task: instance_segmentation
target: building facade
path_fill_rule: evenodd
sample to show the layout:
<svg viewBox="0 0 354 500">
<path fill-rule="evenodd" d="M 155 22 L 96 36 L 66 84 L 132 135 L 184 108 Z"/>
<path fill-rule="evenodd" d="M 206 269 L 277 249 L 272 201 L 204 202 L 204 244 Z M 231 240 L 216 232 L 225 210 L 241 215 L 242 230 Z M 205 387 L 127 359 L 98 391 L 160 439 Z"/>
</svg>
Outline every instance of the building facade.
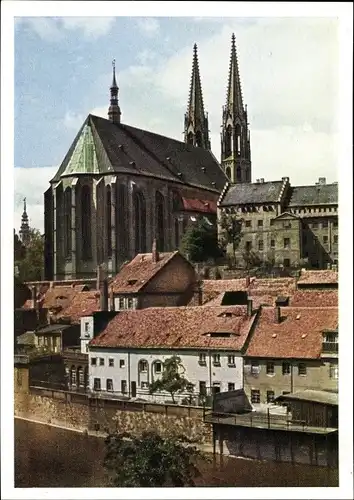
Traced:
<svg viewBox="0 0 354 500">
<path fill-rule="evenodd" d="M 243 267 L 264 264 L 277 267 L 282 266 L 286 268 L 307 265 L 319 269 L 338 264 L 338 187 L 336 183 L 328 184 L 322 177 L 317 184 L 312 186 L 291 186 L 288 176 L 283 177 L 281 181 L 265 182 L 263 178 L 252 184 L 226 184 L 218 203 L 219 239 L 226 244 L 229 257 L 234 260 L 237 266 Z M 232 235 L 232 229 L 237 223 L 240 231 Z M 240 239 L 234 244 L 238 234 Z"/>
</svg>

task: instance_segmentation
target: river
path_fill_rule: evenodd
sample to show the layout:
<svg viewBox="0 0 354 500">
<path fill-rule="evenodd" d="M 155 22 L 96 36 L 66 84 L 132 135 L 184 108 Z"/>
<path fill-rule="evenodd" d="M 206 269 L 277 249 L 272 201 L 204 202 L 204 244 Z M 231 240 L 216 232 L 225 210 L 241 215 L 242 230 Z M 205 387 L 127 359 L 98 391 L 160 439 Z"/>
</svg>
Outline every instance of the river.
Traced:
<svg viewBox="0 0 354 500">
<path fill-rule="evenodd" d="M 15 487 L 108 487 L 106 474 L 102 465 L 104 454 L 104 442 L 102 438 L 87 436 L 80 433 L 17 419 L 15 419 Z M 198 486 L 270 487 L 315 487 L 338 486 L 338 470 L 305 465 L 294 465 L 286 463 L 264 462 L 224 457 L 220 465 L 220 459 L 203 466 L 201 478 L 196 481 Z"/>
</svg>

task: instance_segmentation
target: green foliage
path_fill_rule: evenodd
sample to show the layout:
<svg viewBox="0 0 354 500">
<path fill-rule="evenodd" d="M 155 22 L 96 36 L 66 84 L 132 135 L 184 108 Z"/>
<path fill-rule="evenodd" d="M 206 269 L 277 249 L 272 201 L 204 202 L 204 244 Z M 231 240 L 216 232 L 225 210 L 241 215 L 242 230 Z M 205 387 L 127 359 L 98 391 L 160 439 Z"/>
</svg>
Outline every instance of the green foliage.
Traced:
<svg viewBox="0 0 354 500">
<path fill-rule="evenodd" d="M 181 240 L 180 248 L 180 252 L 193 262 L 204 262 L 211 258 L 217 258 L 222 255 L 220 248 L 218 247 L 217 230 L 215 225 L 209 225 L 207 221 L 204 219 L 199 219 L 194 223 L 189 225 Z"/>
<path fill-rule="evenodd" d="M 31 281 L 38 281 L 42 279 L 44 266 L 44 244 L 43 239 L 39 231 L 31 228 L 30 231 L 30 236 L 28 244 L 24 247 L 15 233 L 14 238 L 14 265 L 17 266 L 18 272 L 18 278 L 20 282 Z"/>
<path fill-rule="evenodd" d="M 175 403 L 175 393 L 193 392 L 193 386 L 183 374 L 184 370 L 180 357 L 175 355 L 165 360 L 163 364 L 163 372 L 161 378 L 158 379 L 151 383 L 149 388 L 151 394 L 162 391 L 170 393 L 173 403 Z"/>
<path fill-rule="evenodd" d="M 174 486 L 179 487 L 196 485 L 193 479 L 201 475 L 194 459 L 204 456 L 193 446 L 186 446 L 181 440 L 172 438 L 164 439 L 154 432 L 144 432 L 140 438 L 132 437 L 126 433 L 119 434 L 117 433 L 108 435 L 105 441 L 106 445 L 106 453 L 104 461 L 105 467 L 111 472 L 113 486 L 120 487 L 151 487 Z"/>
<path fill-rule="evenodd" d="M 242 238 L 242 224 L 243 220 L 239 218 L 234 214 L 226 214 L 225 211 L 222 211 L 219 222 L 220 229 L 221 235 L 221 245 L 225 250 L 228 244 L 232 244 L 233 254 L 234 260 L 237 248 L 238 249 L 240 242 Z"/>
</svg>

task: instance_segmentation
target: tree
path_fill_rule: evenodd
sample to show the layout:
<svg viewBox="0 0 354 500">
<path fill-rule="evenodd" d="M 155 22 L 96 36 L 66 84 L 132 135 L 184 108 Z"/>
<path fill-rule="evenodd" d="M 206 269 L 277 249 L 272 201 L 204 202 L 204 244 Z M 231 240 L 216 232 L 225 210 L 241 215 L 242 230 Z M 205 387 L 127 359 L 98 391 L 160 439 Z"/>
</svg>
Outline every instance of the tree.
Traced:
<svg viewBox="0 0 354 500">
<path fill-rule="evenodd" d="M 108 435 L 105 441 L 106 447 L 106 453 L 104 461 L 105 468 L 111 472 L 113 486 L 120 487 L 151 487 L 174 486 L 179 487 L 195 485 L 194 478 L 200 476 L 200 472 L 195 462 L 197 458 L 207 458 L 193 446 L 186 446 L 184 440 L 173 438 L 164 439 L 154 432 L 144 432 L 140 438 L 132 437 L 127 433 L 116 433 Z"/>
<path fill-rule="evenodd" d="M 36 229 L 31 228 L 29 240 L 25 247 L 20 243 L 22 247 L 22 251 L 19 246 L 19 241 L 17 236 L 15 233 L 15 249 L 14 247 L 15 268 L 17 265 L 18 277 L 21 282 L 30 281 L 37 281 L 41 280 L 43 276 L 44 260 L 44 242 L 40 232 Z"/>
<path fill-rule="evenodd" d="M 228 214 L 223 210 L 221 214 L 219 222 L 221 235 L 220 242 L 222 247 L 226 250 L 228 244 L 232 244 L 233 258 L 236 262 L 236 252 L 239 246 L 240 242 L 242 238 L 242 225 L 243 219 L 238 218 L 236 214 Z"/>
<path fill-rule="evenodd" d="M 175 355 L 165 360 L 163 364 L 163 372 L 161 377 L 150 384 L 150 394 L 163 391 L 170 393 L 173 402 L 175 405 L 175 394 L 186 392 L 193 392 L 193 386 L 183 374 L 184 370 L 180 357 Z"/>
<path fill-rule="evenodd" d="M 222 255 L 218 245 L 216 225 L 209 222 L 204 218 L 202 218 L 191 224 L 189 226 L 183 236 L 181 241 L 180 248 L 181 253 L 185 255 L 190 260 L 194 262 L 204 262 L 211 258 L 216 258 Z"/>
</svg>

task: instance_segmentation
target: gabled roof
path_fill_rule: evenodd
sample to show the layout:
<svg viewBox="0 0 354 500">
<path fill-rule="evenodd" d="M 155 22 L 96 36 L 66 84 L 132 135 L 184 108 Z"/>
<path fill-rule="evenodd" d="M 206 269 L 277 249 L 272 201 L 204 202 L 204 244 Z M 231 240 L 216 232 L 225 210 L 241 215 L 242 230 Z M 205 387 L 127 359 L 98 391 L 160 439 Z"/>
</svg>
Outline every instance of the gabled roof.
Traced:
<svg viewBox="0 0 354 500">
<path fill-rule="evenodd" d="M 276 203 L 280 202 L 280 198 L 282 193 L 283 181 L 271 181 L 273 182 L 256 183 L 252 183 L 230 184 L 220 203 L 221 206 L 227 206 L 247 204 L 258 203 Z"/>
<path fill-rule="evenodd" d="M 283 220 L 292 219 L 300 219 L 300 217 L 289 212 L 283 212 L 283 213 L 274 218 L 274 220 L 280 220 L 285 219 Z"/>
<path fill-rule="evenodd" d="M 84 291 L 76 294 L 73 299 L 69 305 L 65 310 L 62 315 L 62 319 L 70 319 L 70 323 L 79 323 L 81 317 L 93 315 L 92 314 L 97 311 L 100 311 L 100 291 Z"/>
<path fill-rule="evenodd" d="M 242 347 L 248 335 L 255 316 L 248 318 L 246 312 L 246 306 L 230 306 L 228 307 L 164 307 L 122 311 L 110 321 L 104 331 L 90 342 L 90 346 L 94 347 L 125 348 L 166 348 L 170 349 L 207 348 L 215 348 L 239 351 Z M 230 337 L 207 335 L 213 332 L 229 333 Z"/>
<path fill-rule="evenodd" d="M 338 204 L 338 184 L 321 184 L 323 185 L 300 186 L 291 188 L 291 192 L 289 204 L 289 207 L 298 206 L 311 205 L 334 204 Z"/>
<path fill-rule="evenodd" d="M 52 181 L 57 183 L 62 175 L 73 175 L 73 173 L 83 173 L 88 169 L 89 173 L 127 173 L 154 177 L 182 184 L 186 184 L 216 192 L 221 191 L 227 179 L 219 164 L 211 152 L 201 148 L 188 145 L 183 142 L 124 124 L 113 123 L 109 120 L 89 114 Z M 86 158 L 90 158 L 87 165 L 83 161 L 84 157 L 85 143 L 87 143 Z M 70 165 L 76 163 L 75 167 Z M 77 157 L 74 163 L 73 158 Z"/>
<path fill-rule="evenodd" d="M 160 253 L 157 262 L 154 262 L 152 253 L 139 254 L 131 261 L 123 266 L 119 273 L 118 273 L 110 284 L 110 288 L 113 288 L 113 293 L 136 293 L 141 291 L 152 279 L 163 268 L 173 259 L 178 255 L 181 258 L 185 260 L 185 262 L 189 264 L 179 252 L 175 251 L 176 252 Z"/>
<path fill-rule="evenodd" d="M 322 348 L 322 331 L 326 329 L 335 329 L 338 325 L 338 307 L 319 308 L 305 307 L 281 307 L 281 323 L 275 323 L 275 307 L 264 307 L 261 311 L 251 339 L 246 352 L 246 356 L 250 357 L 271 358 L 315 359 L 320 357 Z"/>
</svg>

